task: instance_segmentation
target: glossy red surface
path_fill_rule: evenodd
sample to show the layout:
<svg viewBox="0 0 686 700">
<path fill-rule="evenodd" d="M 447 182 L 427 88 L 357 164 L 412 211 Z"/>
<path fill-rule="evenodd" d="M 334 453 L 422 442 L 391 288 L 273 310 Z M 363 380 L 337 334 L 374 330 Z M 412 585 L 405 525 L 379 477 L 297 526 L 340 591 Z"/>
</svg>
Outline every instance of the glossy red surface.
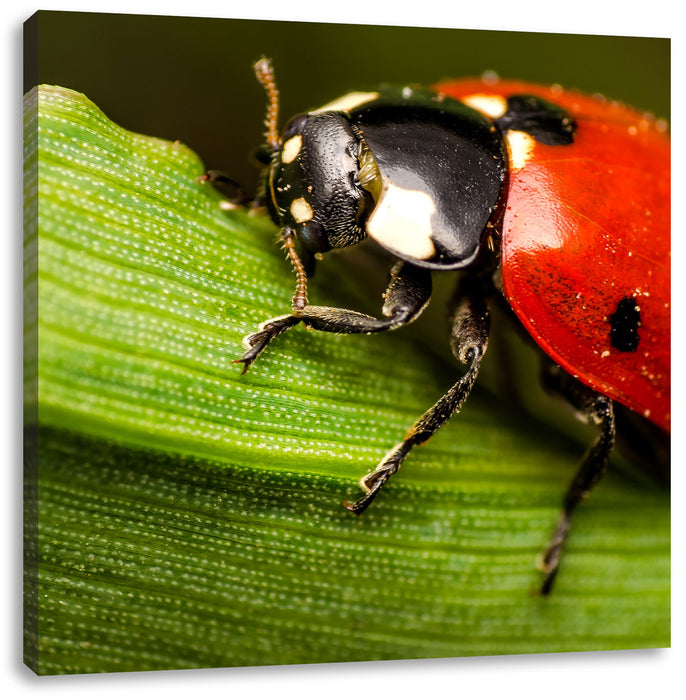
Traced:
<svg viewBox="0 0 686 700">
<path fill-rule="evenodd" d="M 538 344 L 560 366 L 596 390 L 625 405 L 669 431 L 670 425 L 670 141 L 664 124 L 616 103 L 578 93 L 510 81 L 490 82 L 471 80 L 439 84 L 436 88 L 458 99 L 471 95 L 537 94 L 566 108 L 578 123 L 574 143 L 569 146 L 547 146 L 536 142 L 523 166 L 510 172 L 502 237 L 502 269 L 505 294 L 516 314 Z M 610 345 L 610 317 L 623 297 L 635 298 L 640 311 L 639 345 L 636 351 L 620 351 Z"/>
</svg>

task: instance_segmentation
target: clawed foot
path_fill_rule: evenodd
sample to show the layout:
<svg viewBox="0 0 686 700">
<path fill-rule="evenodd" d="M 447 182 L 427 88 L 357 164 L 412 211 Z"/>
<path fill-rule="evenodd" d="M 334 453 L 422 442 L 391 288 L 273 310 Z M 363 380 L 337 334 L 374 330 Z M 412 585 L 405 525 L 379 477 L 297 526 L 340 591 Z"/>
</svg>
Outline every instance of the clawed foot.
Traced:
<svg viewBox="0 0 686 700">
<path fill-rule="evenodd" d="M 570 521 L 566 514 L 563 513 L 546 550 L 542 553 L 537 562 L 537 568 L 545 573 L 544 579 L 539 592 L 543 595 L 550 594 L 558 572 L 562 549 L 570 529 Z"/>
<path fill-rule="evenodd" d="M 242 362 L 243 366 L 241 374 L 245 374 L 249 368 L 274 337 L 269 331 L 262 330 L 247 336 L 243 339 L 243 344 L 246 350 L 242 357 L 233 361 L 234 364 Z"/>
<path fill-rule="evenodd" d="M 550 594 L 559 568 L 559 549 L 555 555 L 549 548 L 541 556 L 537 562 L 537 568 L 546 574 L 540 587 L 540 594 L 546 596 Z"/>
<path fill-rule="evenodd" d="M 300 322 L 300 318 L 292 315 L 288 315 L 269 320 L 261 324 L 258 331 L 247 336 L 243 340 L 243 346 L 247 349 L 242 357 L 232 362 L 234 363 L 243 363 L 242 374 L 245 374 L 251 365 L 268 345 L 273 340 L 282 333 Z"/>
<path fill-rule="evenodd" d="M 345 501 L 344 505 L 348 510 L 357 514 L 363 513 L 371 503 L 381 489 L 392 475 L 398 471 L 406 455 L 407 451 L 405 443 L 398 443 L 393 449 L 384 459 L 374 471 L 368 474 L 360 480 L 360 485 L 366 492 L 364 496 L 352 503 Z"/>
<path fill-rule="evenodd" d="M 360 481 L 362 488 L 366 490 L 366 494 L 355 502 L 351 503 L 345 501 L 344 505 L 348 510 L 357 514 L 363 513 L 371 503 L 379 491 L 398 467 L 391 471 L 390 469 L 380 468 L 369 474 Z"/>
</svg>

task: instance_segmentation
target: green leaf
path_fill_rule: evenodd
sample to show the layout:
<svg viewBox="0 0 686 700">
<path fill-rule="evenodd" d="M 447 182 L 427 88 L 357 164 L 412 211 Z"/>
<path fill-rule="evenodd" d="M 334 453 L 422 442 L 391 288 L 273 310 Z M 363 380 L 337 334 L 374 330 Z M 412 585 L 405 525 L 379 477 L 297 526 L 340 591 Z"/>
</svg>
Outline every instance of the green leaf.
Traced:
<svg viewBox="0 0 686 700">
<path fill-rule="evenodd" d="M 341 506 L 361 494 L 357 483 L 458 374 L 417 330 L 362 337 L 317 334 L 298 327 L 277 340 L 245 376 L 232 361 L 241 355 L 241 338 L 263 320 L 288 312 L 294 277 L 274 241 L 276 231 L 263 215 L 222 208 L 218 193 L 198 181 L 204 166 L 187 147 L 130 133 L 111 123 L 85 96 L 56 87 L 41 87 L 25 97 L 26 502 L 25 661 L 43 674 L 655 647 L 669 645 L 669 495 L 631 471 L 614 468 L 578 512 L 554 593 L 547 599 L 533 594 L 541 580 L 534 561 L 552 532 L 564 491 L 584 447 L 479 388 L 459 415 L 422 449 L 416 450 L 366 514 L 357 518 Z M 320 303 L 363 304 L 366 272 L 355 271 L 348 260 L 325 261 L 309 292 Z"/>
</svg>

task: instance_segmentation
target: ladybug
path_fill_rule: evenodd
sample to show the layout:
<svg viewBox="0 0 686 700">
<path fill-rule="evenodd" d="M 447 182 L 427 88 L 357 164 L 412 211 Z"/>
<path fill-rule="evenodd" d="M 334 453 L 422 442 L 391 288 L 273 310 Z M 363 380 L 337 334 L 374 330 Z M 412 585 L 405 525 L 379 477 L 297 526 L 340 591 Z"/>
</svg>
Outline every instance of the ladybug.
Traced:
<svg viewBox="0 0 686 700">
<path fill-rule="evenodd" d="M 323 107 L 293 117 L 278 134 L 278 94 L 270 62 L 263 58 L 254 69 L 268 96 L 263 196 L 298 279 L 290 313 L 267 321 L 244 340 L 245 352 L 240 360 L 244 373 L 273 339 L 297 325 L 332 333 L 373 333 L 400 328 L 416 319 L 430 302 L 433 271 L 461 270 L 450 317 L 450 346 L 455 357 L 467 370 L 360 482 L 364 495 L 346 508 L 362 514 L 415 445 L 426 442 L 463 404 L 474 385 L 488 342 L 491 305 L 498 304 L 508 308 L 549 359 L 548 385 L 569 400 L 581 418 L 598 424 L 599 433 L 567 491 L 559 521 L 538 563 L 544 574 L 541 593 L 551 592 L 574 510 L 602 476 L 616 438 L 615 402 L 650 421 L 663 435 L 670 431 L 670 145 L 666 124 L 613 102 L 557 88 L 488 78 L 439 83 L 431 89 L 409 86 L 350 93 Z M 348 309 L 309 305 L 306 282 L 316 260 L 329 250 L 351 246 L 371 237 L 394 258 L 380 319 Z"/>
</svg>

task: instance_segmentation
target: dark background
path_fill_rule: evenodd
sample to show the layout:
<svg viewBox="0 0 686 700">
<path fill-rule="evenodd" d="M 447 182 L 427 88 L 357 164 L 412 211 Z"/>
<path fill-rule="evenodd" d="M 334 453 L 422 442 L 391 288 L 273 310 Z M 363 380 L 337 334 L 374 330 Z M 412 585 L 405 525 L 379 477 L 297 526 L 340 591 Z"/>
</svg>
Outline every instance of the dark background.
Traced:
<svg viewBox="0 0 686 700">
<path fill-rule="evenodd" d="M 608 96 L 669 120 L 670 39 L 331 24 L 40 11 L 25 24 L 25 91 L 37 84 L 55 84 L 81 91 L 99 106 L 111 120 L 130 130 L 185 143 L 198 153 L 207 167 L 224 170 L 252 191 L 257 173 L 250 163 L 250 153 L 262 140 L 265 97 L 252 72 L 252 64 L 263 55 L 273 59 L 281 94 L 281 125 L 293 114 L 325 103 L 347 91 L 371 89 L 381 82 L 430 84 L 442 78 L 476 75 L 492 69 L 502 77 L 562 85 Z"/>
</svg>

